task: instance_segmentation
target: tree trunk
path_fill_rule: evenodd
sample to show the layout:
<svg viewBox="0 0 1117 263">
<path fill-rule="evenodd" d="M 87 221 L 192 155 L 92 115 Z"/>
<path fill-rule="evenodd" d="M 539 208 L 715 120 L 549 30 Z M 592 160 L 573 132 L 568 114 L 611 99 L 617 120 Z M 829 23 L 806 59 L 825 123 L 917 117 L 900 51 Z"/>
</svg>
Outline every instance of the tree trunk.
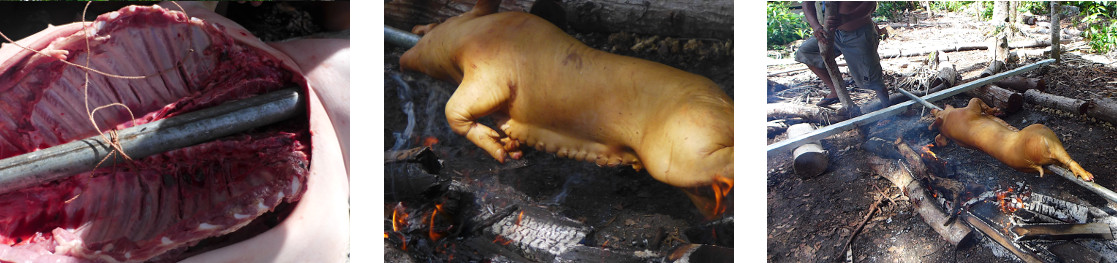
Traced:
<svg viewBox="0 0 1117 263">
<path fill-rule="evenodd" d="M 565 12 L 567 24 L 578 31 L 609 32 L 624 32 L 686 38 L 706 38 L 733 39 L 733 1 L 725 0 L 681 1 L 653 0 L 632 1 L 620 0 L 567 0 L 560 4 Z M 413 26 L 442 21 L 470 10 L 477 1 L 473 0 L 394 0 L 385 4 L 385 24 L 409 31 Z M 519 0 L 517 1 L 502 1 L 499 12 L 514 11 L 528 12 L 537 0 Z"/>
<path fill-rule="evenodd" d="M 823 57 L 824 64 L 828 72 L 835 91 L 842 105 L 842 110 L 846 114 L 840 114 L 851 118 L 861 115 L 861 109 L 854 103 L 850 97 L 849 92 L 844 86 L 844 81 L 835 61 L 836 56 L 834 51 L 833 42 L 833 38 L 835 30 L 824 26 L 824 30 L 831 33 L 828 40 L 829 44 L 825 44 L 821 41 L 818 42 L 821 54 Z M 838 17 L 839 3 L 830 1 L 826 3 L 826 15 L 821 17 Z"/>
<path fill-rule="evenodd" d="M 969 95 L 980 98 L 986 103 L 991 106 L 999 108 L 1005 113 L 1014 113 L 1020 110 L 1023 104 L 1023 96 L 1019 93 L 992 85 L 988 85 L 965 92 Z"/>
<path fill-rule="evenodd" d="M 992 84 L 1002 87 L 1020 92 L 1025 92 L 1028 90 L 1035 89 L 1039 91 L 1045 91 L 1046 87 L 1046 84 L 1044 80 L 1040 78 L 1028 78 L 1020 76 L 1011 76 L 1004 79 L 996 81 Z"/>
<path fill-rule="evenodd" d="M 1025 100 L 1029 103 L 1036 104 L 1048 108 L 1055 109 L 1067 112 L 1079 114 L 1086 114 L 1092 103 L 1086 101 L 1059 96 L 1041 92 L 1037 90 L 1028 90 L 1023 93 Z"/>
<path fill-rule="evenodd" d="M 790 103 L 768 103 L 766 111 L 769 120 L 793 118 L 797 117 L 812 122 L 827 124 L 839 122 L 847 119 L 837 114 L 834 114 L 820 107 L 813 105 L 805 105 Z"/>
<path fill-rule="evenodd" d="M 1060 8 L 1056 1 L 1051 1 L 1051 46 L 1051 55 L 1055 60 L 1055 65 L 1059 65 L 1061 61 L 1060 38 L 1060 19 L 1061 19 L 1059 10 Z"/>
<path fill-rule="evenodd" d="M 829 161 L 828 156 L 828 152 L 816 141 L 797 147 L 793 152 L 793 166 L 795 171 L 801 178 L 806 179 L 812 178 L 822 173 L 827 169 Z M 790 126 L 788 129 L 788 139 L 793 139 L 810 133 L 816 129 L 810 123 L 802 123 Z"/>
<path fill-rule="evenodd" d="M 1087 110 L 1087 115 L 1094 118 L 1108 122 L 1114 125 L 1117 125 L 1117 102 L 1109 99 L 1101 99 L 1094 101 L 1097 106 L 1091 107 Z"/>
</svg>

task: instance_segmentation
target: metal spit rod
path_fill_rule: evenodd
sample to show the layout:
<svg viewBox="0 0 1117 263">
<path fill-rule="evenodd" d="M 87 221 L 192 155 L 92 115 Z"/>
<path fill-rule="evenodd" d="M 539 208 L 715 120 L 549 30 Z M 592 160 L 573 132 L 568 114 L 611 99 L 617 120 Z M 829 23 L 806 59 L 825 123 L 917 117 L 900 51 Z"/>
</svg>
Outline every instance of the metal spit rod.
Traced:
<svg viewBox="0 0 1117 263">
<path fill-rule="evenodd" d="M 1062 167 L 1055 165 L 1046 165 L 1045 168 L 1079 185 L 1096 193 L 1111 202 L 1117 203 L 1117 193 L 1114 192 L 1094 182 L 1088 182 L 1078 178 L 1070 171 Z"/>
<path fill-rule="evenodd" d="M 902 88 L 897 88 L 898 91 L 921 104 L 926 107 L 938 110 L 943 110 L 943 109 L 909 92 Z"/>
<path fill-rule="evenodd" d="M 385 41 L 398 46 L 410 48 L 416 45 L 420 38 L 419 36 L 406 31 L 387 26 L 385 26 Z"/>
<path fill-rule="evenodd" d="M 303 98 L 295 89 L 285 89 L 250 98 L 226 103 L 221 105 L 124 129 L 118 132 L 118 141 L 124 152 L 132 158 L 136 159 L 200 143 L 274 123 L 304 113 Z M 113 148 L 104 142 L 100 134 L 88 138 L 0 160 L 0 193 L 3 193 L 65 178 L 81 172 L 91 170 L 109 154 L 113 153 Z M 113 165 L 116 158 L 109 157 L 101 166 L 105 167 Z"/>
<path fill-rule="evenodd" d="M 831 125 L 820 128 L 804 136 L 788 139 L 768 145 L 767 150 L 767 154 L 775 154 L 785 152 L 789 152 L 794 148 L 812 141 L 822 139 L 841 132 L 853 129 L 859 126 L 868 124 L 902 112 L 915 103 L 912 101 L 906 101 L 877 111 L 863 115 Z M 957 86 L 927 95 L 923 99 L 927 101 L 935 101 L 955 95 L 993 82 L 1004 78 L 1033 70 L 1043 65 L 1053 63 L 1055 59 L 1046 59 L 1041 61 L 994 75 L 961 84 Z"/>
</svg>

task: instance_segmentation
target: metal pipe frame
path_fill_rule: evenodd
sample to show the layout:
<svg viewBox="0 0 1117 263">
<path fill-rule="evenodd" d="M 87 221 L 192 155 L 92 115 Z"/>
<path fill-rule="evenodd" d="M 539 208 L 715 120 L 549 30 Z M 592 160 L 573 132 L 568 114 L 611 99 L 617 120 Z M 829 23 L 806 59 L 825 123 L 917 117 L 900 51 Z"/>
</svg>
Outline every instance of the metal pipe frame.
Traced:
<svg viewBox="0 0 1117 263">
<path fill-rule="evenodd" d="M 835 124 L 823 127 L 803 136 L 795 138 L 791 138 L 772 144 L 767 147 L 767 152 L 769 155 L 778 153 L 787 152 L 795 148 L 811 141 L 823 139 L 832 135 L 852 129 L 862 125 L 868 124 L 902 112 L 915 103 L 915 101 L 906 101 L 883 109 Z M 929 102 L 939 100 L 979 87 L 1010 76 L 1016 75 L 1033 70 L 1043 65 L 1049 64 L 1055 61 L 1054 59 L 1048 59 L 966 83 L 922 97 L 922 99 Z"/>
<path fill-rule="evenodd" d="M 285 89 L 250 98 L 226 103 L 221 105 L 184 114 L 120 130 L 117 134 L 119 145 L 129 157 L 136 159 L 200 143 L 274 123 L 305 113 L 304 98 L 294 89 Z M 92 170 L 104 159 L 103 167 L 107 167 L 115 164 L 119 158 L 104 158 L 113 153 L 114 148 L 105 142 L 99 134 L 88 138 L 0 160 L 0 194 L 69 177 L 81 172 Z"/>
</svg>

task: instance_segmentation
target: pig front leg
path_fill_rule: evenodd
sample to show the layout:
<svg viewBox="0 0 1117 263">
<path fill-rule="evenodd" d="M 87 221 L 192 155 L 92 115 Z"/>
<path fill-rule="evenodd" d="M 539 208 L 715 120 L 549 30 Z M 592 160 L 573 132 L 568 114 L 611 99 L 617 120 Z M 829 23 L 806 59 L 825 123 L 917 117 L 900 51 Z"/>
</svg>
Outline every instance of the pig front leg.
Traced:
<svg viewBox="0 0 1117 263">
<path fill-rule="evenodd" d="M 472 74 L 466 76 L 447 103 L 445 111 L 450 128 L 456 133 L 464 136 L 473 143 L 487 152 L 501 163 L 505 162 L 505 155 L 518 160 L 522 155 L 518 142 L 476 121 L 480 118 L 500 111 L 510 97 L 510 90 L 506 87 L 500 87 L 490 84 L 501 82 L 486 81 L 476 76 L 484 74 Z"/>
</svg>

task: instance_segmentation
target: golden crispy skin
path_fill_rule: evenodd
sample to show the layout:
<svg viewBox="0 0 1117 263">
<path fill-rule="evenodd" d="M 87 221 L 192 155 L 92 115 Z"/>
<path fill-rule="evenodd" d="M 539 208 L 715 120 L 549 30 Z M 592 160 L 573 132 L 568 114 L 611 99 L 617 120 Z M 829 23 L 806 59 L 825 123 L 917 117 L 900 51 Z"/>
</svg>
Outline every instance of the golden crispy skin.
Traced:
<svg viewBox="0 0 1117 263">
<path fill-rule="evenodd" d="M 445 106 L 450 127 L 503 163 L 505 157 L 520 158 L 519 146 L 524 145 L 570 158 L 594 162 L 600 165 L 631 165 L 638 169 L 645 168 L 656 179 L 674 186 L 688 188 L 731 182 L 733 177 L 733 101 L 714 83 L 706 78 L 654 62 L 607 53 L 590 48 L 539 17 L 521 12 L 494 13 L 497 5 L 489 1 L 480 1 L 473 10 L 442 23 L 416 27 L 413 32 L 425 34 L 416 46 L 406 52 L 399 61 L 403 69 L 419 71 L 428 75 L 461 84 Z M 476 121 L 486 115 L 494 115 L 501 133 Z"/>
<path fill-rule="evenodd" d="M 1021 130 L 1017 130 L 1000 119 L 993 116 L 998 110 L 987 105 L 977 98 L 973 98 L 965 108 L 955 108 L 948 105 L 945 110 L 932 112 L 936 119 L 932 127 L 939 128 L 940 133 L 935 142 L 944 146 L 947 137 L 965 147 L 981 150 L 1007 165 L 1017 170 L 1039 172 L 1042 178 L 1044 171 L 1043 165 L 1058 163 L 1069 169 L 1077 176 L 1087 181 L 1093 181 L 1093 175 L 1085 170 L 1076 162 L 1070 158 L 1057 136 L 1053 131 L 1041 124 L 1033 124 Z"/>
</svg>

